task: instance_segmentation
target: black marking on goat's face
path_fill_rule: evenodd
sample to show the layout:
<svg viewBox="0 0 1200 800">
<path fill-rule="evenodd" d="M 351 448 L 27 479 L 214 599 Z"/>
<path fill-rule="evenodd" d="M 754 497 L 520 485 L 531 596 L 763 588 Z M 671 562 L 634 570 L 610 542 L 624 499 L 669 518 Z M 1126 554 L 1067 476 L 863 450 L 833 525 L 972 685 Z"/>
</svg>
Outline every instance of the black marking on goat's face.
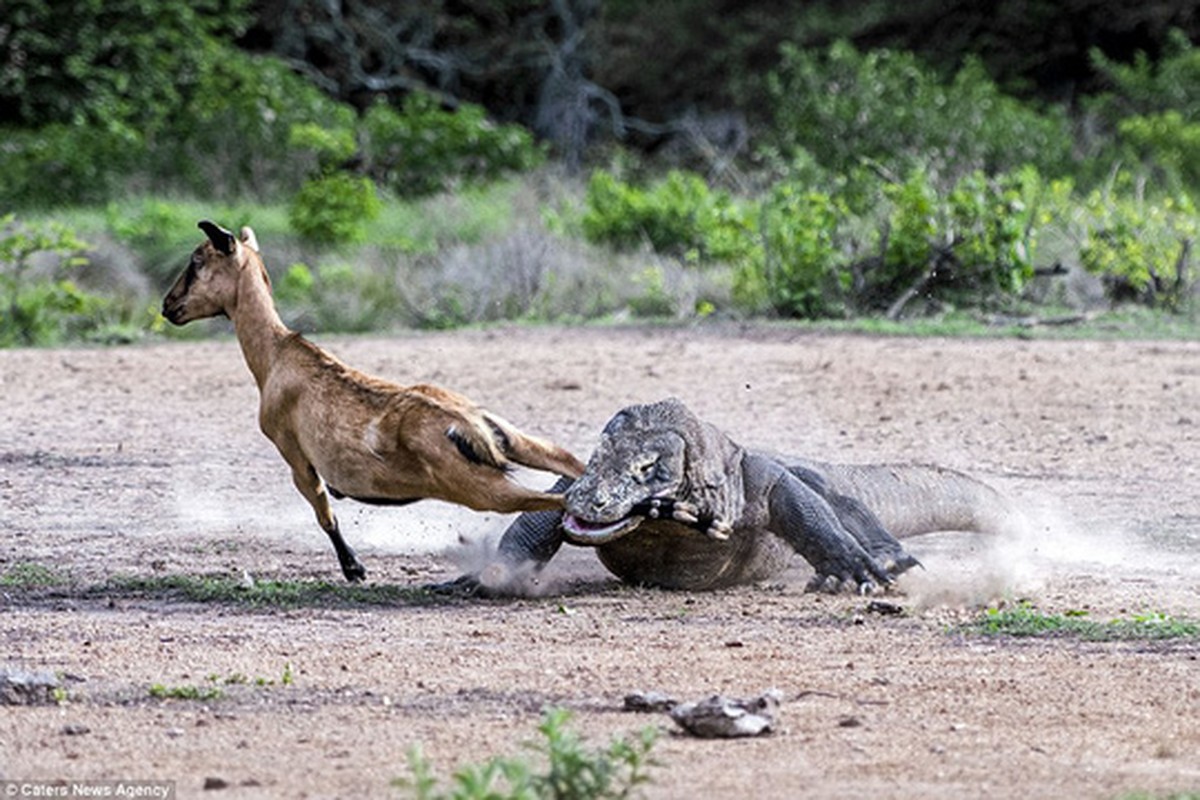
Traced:
<svg viewBox="0 0 1200 800">
<path fill-rule="evenodd" d="M 193 252 L 187 265 L 163 300 L 162 313 L 165 318 L 174 324 L 181 325 L 196 319 L 220 315 L 224 312 L 222 308 L 212 303 L 205 302 L 199 297 L 203 292 L 197 290 L 205 281 L 209 267 L 209 259 L 217 257 L 211 244 L 206 242 L 197 247 Z"/>
<path fill-rule="evenodd" d="M 568 538 L 579 544 L 600 544 L 627 534 L 641 524 L 645 517 L 637 509 L 650 499 L 667 497 L 678 498 L 684 492 L 685 442 L 679 434 L 670 430 L 645 431 L 621 423 L 615 418 L 606 428 L 606 432 L 584 473 L 567 492 L 563 528 Z"/>
<path fill-rule="evenodd" d="M 183 325 L 193 320 L 211 317 L 226 317 L 227 313 L 225 303 L 230 301 L 230 288 L 238 270 L 232 261 L 239 255 L 224 255 L 209 241 L 204 241 L 192 251 L 192 256 L 162 301 L 162 315 L 175 325 Z"/>
</svg>

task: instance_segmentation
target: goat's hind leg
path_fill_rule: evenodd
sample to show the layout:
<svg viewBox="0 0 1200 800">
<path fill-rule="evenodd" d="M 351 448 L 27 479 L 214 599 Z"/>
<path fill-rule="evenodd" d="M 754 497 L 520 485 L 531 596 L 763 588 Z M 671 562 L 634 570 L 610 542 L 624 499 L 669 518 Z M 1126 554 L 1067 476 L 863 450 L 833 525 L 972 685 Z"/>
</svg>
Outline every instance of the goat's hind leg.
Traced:
<svg viewBox="0 0 1200 800">
<path fill-rule="evenodd" d="M 306 463 L 301 466 L 293 465 L 293 480 L 296 487 L 314 509 L 318 523 L 328 536 L 334 548 L 344 576 L 349 582 L 361 582 L 366 576 L 366 570 L 354 551 L 346 542 L 341 533 L 337 520 L 332 511 L 324 483 L 311 465 Z"/>
<path fill-rule="evenodd" d="M 523 466 L 550 472 L 573 479 L 582 475 L 585 467 L 576 457 L 564 448 L 540 438 L 526 434 L 507 421 L 492 414 L 487 414 L 487 421 L 495 430 L 500 447 L 506 456 L 512 461 Z"/>
</svg>

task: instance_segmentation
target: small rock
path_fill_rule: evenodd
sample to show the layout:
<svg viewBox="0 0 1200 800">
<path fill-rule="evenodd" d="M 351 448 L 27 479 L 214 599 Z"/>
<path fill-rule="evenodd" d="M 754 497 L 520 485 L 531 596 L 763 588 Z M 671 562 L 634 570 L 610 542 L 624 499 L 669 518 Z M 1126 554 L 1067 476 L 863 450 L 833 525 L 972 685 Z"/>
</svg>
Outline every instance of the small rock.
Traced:
<svg viewBox="0 0 1200 800">
<path fill-rule="evenodd" d="M 219 790 L 228 788 L 229 784 L 225 779 L 218 777 L 206 777 L 203 786 L 203 790 Z"/>
<path fill-rule="evenodd" d="M 76 736 L 85 735 L 91 732 L 91 729 L 85 725 L 77 723 L 71 723 L 63 726 L 61 733 L 68 736 Z"/>
<path fill-rule="evenodd" d="M 51 672 L 29 672 L 18 670 L 0 670 L 0 705 L 42 705 L 53 704 L 58 701 L 61 688 L 58 678 Z"/>
<path fill-rule="evenodd" d="M 897 604 L 879 600 L 871 600 L 867 606 L 867 612 L 887 616 L 897 616 L 902 615 L 904 611 L 903 607 Z"/>
<path fill-rule="evenodd" d="M 662 692 L 653 691 L 643 692 L 632 692 L 625 696 L 623 709 L 627 711 L 647 713 L 652 712 L 668 712 L 673 708 L 678 705 L 678 701 Z"/>
<path fill-rule="evenodd" d="M 687 732 L 700 738 L 730 738 L 763 735 L 772 732 L 782 695 L 780 691 L 772 689 L 757 697 L 749 699 L 734 699 L 716 695 L 702 701 L 677 705 L 670 712 L 671 718 Z"/>
</svg>

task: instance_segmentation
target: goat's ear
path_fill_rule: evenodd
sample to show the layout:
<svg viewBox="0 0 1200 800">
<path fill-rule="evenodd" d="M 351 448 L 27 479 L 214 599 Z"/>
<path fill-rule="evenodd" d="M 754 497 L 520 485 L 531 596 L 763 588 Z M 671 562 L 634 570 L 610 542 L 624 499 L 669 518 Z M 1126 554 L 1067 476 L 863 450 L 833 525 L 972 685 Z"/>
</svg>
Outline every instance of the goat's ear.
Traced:
<svg viewBox="0 0 1200 800">
<path fill-rule="evenodd" d="M 242 226 L 240 233 L 240 237 L 243 244 L 256 252 L 261 252 L 255 235 L 252 229 L 248 226 Z"/>
<path fill-rule="evenodd" d="M 225 255 L 230 255 L 236 250 L 236 241 L 232 232 L 225 229 L 208 220 L 203 220 L 198 223 L 198 227 L 204 232 L 217 250 Z"/>
</svg>

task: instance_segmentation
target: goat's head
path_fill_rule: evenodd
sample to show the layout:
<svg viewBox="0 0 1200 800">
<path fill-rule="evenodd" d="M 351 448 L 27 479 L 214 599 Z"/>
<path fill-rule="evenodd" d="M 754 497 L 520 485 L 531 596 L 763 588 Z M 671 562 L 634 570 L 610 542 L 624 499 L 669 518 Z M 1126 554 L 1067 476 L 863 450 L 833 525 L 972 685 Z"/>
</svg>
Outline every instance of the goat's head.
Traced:
<svg viewBox="0 0 1200 800">
<path fill-rule="evenodd" d="M 258 253 L 258 245 L 253 231 L 248 227 L 243 227 L 239 237 L 206 219 L 197 225 L 209 237 L 192 251 L 188 265 L 163 299 L 162 316 L 178 326 L 194 320 L 223 315 L 228 316 L 231 308 L 235 306 L 242 274 L 247 270 L 252 270 L 269 284 L 265 268 Z"/>
</svg>

